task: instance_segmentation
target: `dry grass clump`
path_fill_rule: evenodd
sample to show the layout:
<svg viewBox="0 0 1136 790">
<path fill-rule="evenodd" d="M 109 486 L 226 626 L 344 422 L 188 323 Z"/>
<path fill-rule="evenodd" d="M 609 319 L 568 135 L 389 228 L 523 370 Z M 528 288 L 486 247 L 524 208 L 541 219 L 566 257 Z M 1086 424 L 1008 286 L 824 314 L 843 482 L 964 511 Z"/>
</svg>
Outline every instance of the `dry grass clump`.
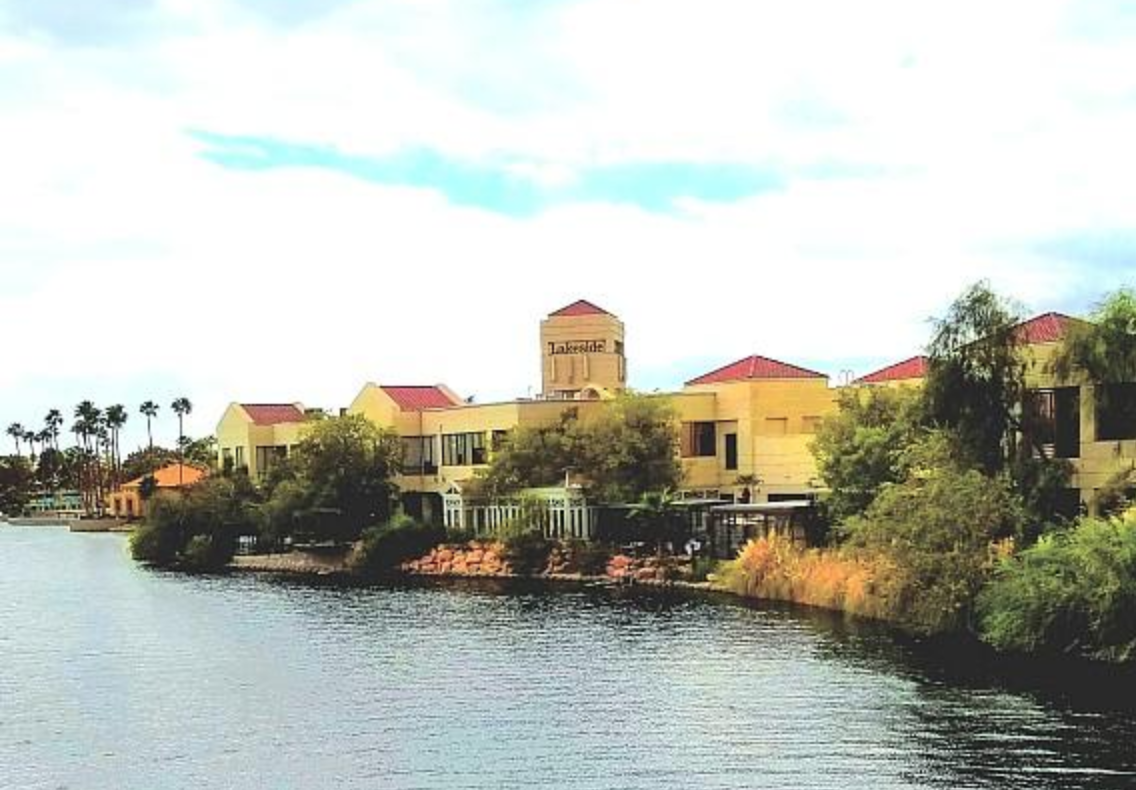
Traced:
<svg viewBox="0 0 1136 790">
<path fill-rule="evenodd" d="M 774 533 L 747 543 L 734 561 L 726 563 L 718 577 L 723 586 L 739 594 L 757 598 L 785 601 L 843 611 L 860 616 L 888 620 L 893 616 L 893 586 L 898 572 L 886 559 L 833 549 L 805 549 L 794 544 L 792 540 Z"/>
</svg>

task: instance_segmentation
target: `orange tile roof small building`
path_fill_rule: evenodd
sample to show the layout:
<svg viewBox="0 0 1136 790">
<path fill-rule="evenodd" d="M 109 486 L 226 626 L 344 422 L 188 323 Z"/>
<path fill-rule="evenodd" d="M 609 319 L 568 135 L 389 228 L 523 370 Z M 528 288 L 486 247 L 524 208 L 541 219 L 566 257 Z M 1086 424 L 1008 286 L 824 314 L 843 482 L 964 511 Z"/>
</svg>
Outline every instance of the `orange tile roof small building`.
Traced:
<svg viewBox="0 0 1136 790">
<path fill-rule="evenodd" d="M 146 475 L 122 484 L 119 489 L 106 495 L 106 509 L 112 517 L 133 519 L 145 515 L 145 501 L 140 494 Z M 155 482 L 155 491 L 176 491 L 198 483 L 208 475 L 208 471 L 192 465 L 173 463 L 152 472 Z"/>
</svg>

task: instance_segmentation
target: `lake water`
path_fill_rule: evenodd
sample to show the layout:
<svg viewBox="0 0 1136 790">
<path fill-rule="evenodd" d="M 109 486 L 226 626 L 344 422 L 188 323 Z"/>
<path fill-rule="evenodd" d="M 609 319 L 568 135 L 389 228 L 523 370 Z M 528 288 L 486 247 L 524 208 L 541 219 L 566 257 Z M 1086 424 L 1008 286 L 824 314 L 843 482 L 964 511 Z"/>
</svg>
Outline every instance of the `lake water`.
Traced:
<svg viewBox="0 0 1136 790">
<path fill-rule="evenodd" d="M 463 584 L 352 587 L 284 581 L 260 576 L 195 577 L 144 570 L 129 560 L 124 537 L 0 525 L 0 788 L 42 788 L 1114 788 L 1136 788 L 1136 723 L 1131 682 L 1117 681 L 1104 700 L 1070 703 L 1064 678 L 1048 689 L 1032 688 L 898 640 L 881 629 L 852 629 L 825 615 L 745 606 L 712 599 L 567 588 Z"/>
</svg>

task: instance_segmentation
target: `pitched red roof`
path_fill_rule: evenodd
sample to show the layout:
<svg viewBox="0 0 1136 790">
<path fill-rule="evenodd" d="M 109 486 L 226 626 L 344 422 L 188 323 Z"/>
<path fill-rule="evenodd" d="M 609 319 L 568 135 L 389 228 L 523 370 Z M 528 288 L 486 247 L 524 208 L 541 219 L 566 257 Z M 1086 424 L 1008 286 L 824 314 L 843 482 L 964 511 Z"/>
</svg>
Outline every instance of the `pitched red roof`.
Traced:
<svg viewBox="0 0 1136 790">
<path fill-rule="evenodd" d="M 272 425 L 293 422 L 303 422 L 305 418 L 303 411 L 294 404 L 240 404 L 256 425 Z"/>
<path fill-rule="evenodd" d="M 382 391 L 388 395 L 399 407 L 403 411 L 417 411 L 433 408 L 444 408 L 457 405 L 457 401 L 450 396 L 442 387 L 431 385 L 425 386 L 381 386 Z"/>
<path fill-rule="evenodd" d="M 686 382 L 687 386 L 753 379 L 770 379 L 827 378 L 824 374 L 757 355 L 752 355 Z"/>
<path fill-rule="evenodd" d="M 549 314 L 549 317 L 571 317 L 589 315 L 609 315 L 609 313 L 601 308 L 585 300 L 579 300 Z"/>
<path fill-rule="evenodd" d="M 1069 326 L 1079 320 L 1057 312 L 1049 312 L 1023 322 L 1016 327 L 1016 331 L 1019 341 L 1027 345 L 1060 342 L 1064 337 Z"/>
<path fill-rule="evenodd" d="M 857 379 L 852 383 L 859 384 L 873 384 L 922 378 L 926 376 L 928 361 L 928 357 L 920 355 L 886 367 Z"/>
</svg>

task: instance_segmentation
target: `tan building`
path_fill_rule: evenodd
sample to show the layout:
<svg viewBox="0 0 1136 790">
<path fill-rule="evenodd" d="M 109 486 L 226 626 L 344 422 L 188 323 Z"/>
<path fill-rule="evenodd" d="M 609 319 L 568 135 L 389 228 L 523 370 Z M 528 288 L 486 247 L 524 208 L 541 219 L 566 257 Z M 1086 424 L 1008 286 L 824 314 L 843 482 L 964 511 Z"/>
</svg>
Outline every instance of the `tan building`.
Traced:
<svg viewBox="0 0 1136 790">
<path fill-rule="evenodd" d="M 440 511 L 443 494 L 475 488 L 477 471 L 485 468 L 508 433 L 519 427 L 555 424 L 569 410 L 583 421 L 605 408 L 605 403 L 627 387 L 627 372 L 623 324 L 616 316 L 583 299 L 554 312 L 540 323 L 542 394 L 539 398 L 471 405 L 443 384 L 402 386 L 367 383 L 356 396 L 346 412 L 365 416 L 377 425 L 397 431 L 404 443 L 403 475 L 397 480 L 412 513 L 427 517 Z M 748 488 L 755 501 L 798 499 L 815 493 L 815 466 L 808 446 L 821 420 L 835 408 L 834 392 L 823 374 L 756 355 L 742 359 L 687 382 L 681 391 L 665 394 L 678 412 L 685 495 L 731 498 Z M 304 409 L 298 404 L 233 404 L 226 411 L 217 429 L 220 463 L 247 466 L 253 479 L 260 479 L 277 456 L 286 456 L 302 434 Z M 756 486 L 738 480 L 757 479 Z"/>
<path fill-rule="evenodd" d="M 223 414 L 216 430 L 219 468 L 246 469 L 253 480 L 262 480 L 278 458 L 286 458 L 300 439 L 307 420 L 304 407 L 298 403 L 256 404 L 232 403 Z"/>
<path fill-rule="evenodd" d="M 1051 457 L 1068 460 L 1073 468 L 1073 476 L 1063 509 L 1072 515 L 1081 505 L 1094 512 L 1097 491 L 1115 474 L 1136 464 L 1136 384 L 1108 384 L 1110 398 L 1098 398 L 1098 387 L 1079 375 L 1068 381 L 1058 381 L 1049 368 L 1070 326 L 1080 320 L 1060 313 L 1049 312 L 1024 321 L 1018 328 L 1019 339 L 1027 349 L 1027 400 L 1023 405 L 1030 433 L 1026 438 Z M 855 384 L 875 386 L 920 385 L 926 374 L 926 358 L 915 357 L 858 379 Z"/>
<path fill-rule="evenodd" d="M 598 397 L 605 393 L 615 393 L 627 388 L 624 324 L 615 316 L 585 300 L 580 300 L 550 314 L 541 324 L 540 332 L 543 398 L 555 398 Z"/>
</svg>

